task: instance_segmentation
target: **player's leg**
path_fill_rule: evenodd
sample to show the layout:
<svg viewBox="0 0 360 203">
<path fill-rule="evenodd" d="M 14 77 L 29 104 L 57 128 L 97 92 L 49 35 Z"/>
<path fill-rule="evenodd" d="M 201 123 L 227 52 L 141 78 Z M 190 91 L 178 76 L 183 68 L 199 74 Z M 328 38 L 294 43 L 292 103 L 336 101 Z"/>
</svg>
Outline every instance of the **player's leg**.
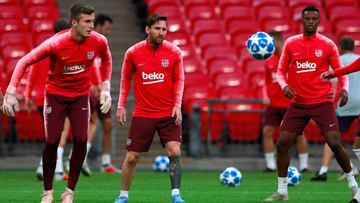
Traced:
<svg viewBox="0 0 360 203">
<path fill-rule="evenodd" d="M 181 156 L 182 131 L 181 126 L 175 125 L 175 118 L 166 118 L 160 119 L 157 125 L 157 130 L 160 137 L 160 140 L 163 146 L 165 146 L 166 151 L 169 158 L 170 164 L 169 172 L 172 190 L 171 195 L 172 203 L 186 203 L 181 197 L 180 192 L 181 172 L 181 164 L 180 160 Z"/>
<path fill-rule="evenodd" d="M 263 134 L 262 141 L 263 149 L 265 157 L 266 165 L 266 170 L 265 168 L 264 172 L 272 172 L 276 170 L 275 155 L 275 145 L 273 139 L 273 134 L 275 129 L 274 127 L 269 125 L 265 125 L 262 130 Z"/>
<path fill-rule="evenodd" d="M 127 153 L 124 161 L 122 166 L 121 183 L 121 188 L 120 195 L 115 199 L 115 203 L 127 203 L 129 196 L 129 192 L 136 166 L 140 158 L 141 153 L 146 152 L 149 150 L 155 134 L 156 126 L 158 119 L 152 119 L 137 117 L 133 117 L 131 124 L 127 141 L 126 145 Z"/>
<path fill-rule="evenodd" d="M 121 173 L 121 169 L 116 168 L 112 163 L 111 158 L 111 137 L 113 124 L 112 122 L 111 113 L 109 110 L 109 112 L 101 117 L 99 117 L 103 125 L 103 145 L 101 163 L 101 170 L 102 172 L 115 173 Z"/>
<path fill-rule="evenodd" d="M 360 129 L 357 129 L 357 131 L 354 142 L 353 147 L 353 151 L 359 161 L 360 161 Z M 354 174 L 357 175 L 359 174 L 359 171 L 357 167 L 353 166 Z M 360 124 L 360 119 L 358 121 Z M 357 174 L 354 173 L 358 172 L 357 173 Z"/>
<path fill-rule="evenodd" d="M 82 174 L 88 177 L 92 175 L 92 173 L 87 161 L 87 156 L 91 148 L 93 140 L 94 140 L 96 135 L 97 121 L 97 117 L 96 112 L 95 112 L 91 110 L 89 126 L 89 130 L 87 143 L 86 146 L 86 154 L 82 167 L 82 171 L 81 169 Z"/>
<path fill-rule="evenodd" d="M 299 166 L 300 170 L 302 173 L 307 172 L 309 171 L 308 166 L 308 155 L 309 157 L 308 151 L 308 147 L 306 138 L 304 134 L 302 134 L 297 137 L 297 148 L 299 160 Z"/>
<path fill-rule="evenodd" d="M 63 154 L 67 139 L 69 132 L 70 126 L 70 122 L 68 117 L 66 117 L 64 122 L 64 126 L 62 131 L 61 136 L 60 142 L 57 151 L 57 161 L 55 171 L 55 180 L 67 180 L 68 178 L 64 171 L 63 158 Z"/>
<path fill-rule="evenodd" d="M 325 181 L 327 180 L 327 176 L 328 168 L 330 162 L 333 155 L 333 154 L 330 148 L 327 143 L 325 143 L 323 149 L 322 165 L 320 169 L 315 175 L 315 176 L 310 179 L 313 181 Z"/>
<path fill-rule="evenodd" d="M 341 143 L 341 134 L 339 128 L 338 121 L 336 117 L 335 110 L 332 103 L 325 103 L 315 108 L 311 111 L 312 115 L 311 114 L 312 119 L 316 121 L 316 122 L 320 128 L 322 133 L 324 134 L 325 140 L 334 154 L 335 157 L 338 163 L 344 172 L 346 176 L 348 181 L 348 185 L 354 197 L 358 189 L 358 186 L 353 173 L 347 153 Z"/>
<path fill-rule="evenodd" d="M 39 164 L 36 170 L 36 175 L 38 180 L 41 181 L 43 180 L 43 167 L 42 156 L 41 156 Z M 40 115 L 43 122 L 44 122 L 43 109 L 44 109 L 43 106 L 37 106 L 37 110 Z"/>
<path fill-rule="evenodd" d="M 295 105 L 290 105 L 284 117 L 280 127 L 280 135 L 276 146 L 277 150 L 277 158 L 278 180 L 278 187 L 277 191 L 270 197 L 265 199 L 264 201 L 281 201 L 288 200 L 287 177 L 287 170 L 290 162 L 289 149 L 292 144 L 296 142 L 297 136 L 301 134 L 309 120 L 307 117 L 307 113 L 306 110 Z"/>
<path fill-rule="evenodd" d="M 45 96 L 44 112 L 45 140 L 45 145 L 43 150 L 43 154 L 42 159 L 43 157 L 44 187 L 44 193 L 41 201 L 47 202 L 51 202 L 52 198 L 52 189 L 53 185 L 52 184 L 56 165 L 57 149 L 58 145 L 60 141 L 62 129 L 66 114 L 66 109 L 64 104 L 63 106 L 63 99 L 57 95 L 47 94 Z"/>
<path fill-rule="evenodd" d="M 89 97 L 88 95 L 84 95 L 73 98 L 72 97 L 72 101 L 69 107 L 68 114 L 73 134 L 73 146 L 72 155 L 70 161 L 70 165 L 69 178 L 66 189 L 62 196 L 63 202 L 72 202 L 73 196 L 73 192 L 75 189 L 79 176 L 86 153 L 86 145 L 88 133 L 88 128 L 90 116 Z"/>
</svg>

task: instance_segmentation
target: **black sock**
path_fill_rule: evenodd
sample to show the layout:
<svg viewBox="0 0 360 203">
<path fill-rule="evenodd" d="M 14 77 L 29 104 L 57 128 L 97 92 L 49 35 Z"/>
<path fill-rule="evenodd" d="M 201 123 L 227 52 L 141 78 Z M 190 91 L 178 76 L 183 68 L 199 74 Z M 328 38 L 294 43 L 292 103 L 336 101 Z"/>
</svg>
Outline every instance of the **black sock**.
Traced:
<svg viewBox="0 0 360 203">
<path fill-rule="evenodd" d="M 173 157 L 169 157 L 170 164 L 169 171 L 170 178 L 171 182 L 171 185 L 172 189 L 180 189 L 181 171 L 180 160 L 180 156 L 171 156 Z"/>
</svg>

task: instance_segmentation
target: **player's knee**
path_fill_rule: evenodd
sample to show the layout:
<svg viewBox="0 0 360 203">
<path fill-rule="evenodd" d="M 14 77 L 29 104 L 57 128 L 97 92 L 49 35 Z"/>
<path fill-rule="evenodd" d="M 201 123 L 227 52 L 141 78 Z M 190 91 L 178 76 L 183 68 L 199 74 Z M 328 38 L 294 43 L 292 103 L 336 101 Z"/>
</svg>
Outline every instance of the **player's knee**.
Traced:
<svg viewBox="0 0 360 203">
<path fill-rule="evenodd" d="M 265 137 L 270 138 L 268 137 L 272 138 L 273 132 L 274 131 L 272 127 L 265 126 L 263 129 L 263 137 Z"/>
<path fill-rule="evenodd" d="M 289 148 L 289 143 L 288 143 L 284 141 L 279 140 L 276 145 L 277 151 L 279 153 L 287 153 Z"/>
<path fill-rule="evenodd" d="M 51 149 L 57 149 L 58 145 L 59 145 L 59 141 L 57 140 L 47 139 L 45 143 L 46 148 Z"/>
<path fill-rule="evenodd" d="M 138 154 L 128 153 L 126 159 L 126 160 L 129 164 L 133 165 L 138 163 L 140 159 L 140 154 Z"/>
<path fill-rule="evenodd" d="M 327 143 L 330 148 L 331 149 L 334 154 L 335 152 L 335 154 L 341 150 L 341 146 L 342 147 L 340 142 L 329 142 Z"/>
<path fill-rule="evenodd" d="M 103 124 L 104 130 L 111 131 L 113 126 L 112 123 L 111 118 L 110 120 L 106 119 L 105 121 L 104 119 L 104 126 Z"/>
<path fill-rule="evenodd" d="M 181 150 L 179 146 L 171 146 L 173 147 L 169 147 L 167 150 L 168 156 L 180 156 L 181 154 Z"/>
</svg>

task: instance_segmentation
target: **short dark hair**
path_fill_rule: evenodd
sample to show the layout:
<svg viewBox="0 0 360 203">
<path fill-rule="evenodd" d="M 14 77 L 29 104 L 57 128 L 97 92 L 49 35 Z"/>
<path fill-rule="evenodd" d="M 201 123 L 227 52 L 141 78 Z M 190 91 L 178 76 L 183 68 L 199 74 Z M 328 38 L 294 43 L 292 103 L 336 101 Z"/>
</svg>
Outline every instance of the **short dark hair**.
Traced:
<svg viewBox="0 0 360 203">
<path fill-rule="evenodd" d="M 63 30 L 68 29 L 71 27 L 68 20 L 64 18 L 59 18 L 54 24 L 54 32 L 57 33 Z"/>
<path fill-rule="evenodd" d="M 80 17 L 81 14 L 85 14 L 89 15 L 95 12 L 94 6 L 93 8 L 92 6 L 82 3 L 77 3 L 71 7 L 70 14 L 70 21 L 73 20 L 74 20 L 78 21 Z"/>
<path fill-rule="evenodd" d="M 151 15 L 147 18 L 146 22 L 146 26 L 150 27 L 156 23 L 156 22 L 161 21 L 167 21 L 167 17 L 166 16 L 162 16 L 156 13 L 156 14 Z"/>
<path fill-rule="evenodd" d="M 353 51 L 355 46 L 355 43 L 352 37 L 350 36 L 346 36 L 342 37 L 339 41 L 339 45 L 342 50 L 347 51 Z"/>
<path fill-rule="evenodd" d="M 306 11 L 313 11 L 318 12 L 319 16 L 320 15 L 320 11 L 314 6 L 309 6 L 305 7 L 302 11 L 302 17 Z"/>
<path fill-rule="evenodd" d="M 269 35 L 275 39 L 273 40 L 276 40 L 283 41 L 283 37 L 281 32 L 274 30 L 270 30 L 272 31 L 268 32 Z"/>
<path fill-rule="evenodd" d="M 112 18 L 107 15 L 103 14 L 99 14 L 95 19 L 94 26 L 96 27 L 98 25 L 103 25 L 107 22 L 111 23 L 112 25 L 113 21 Z"/>
</svg>

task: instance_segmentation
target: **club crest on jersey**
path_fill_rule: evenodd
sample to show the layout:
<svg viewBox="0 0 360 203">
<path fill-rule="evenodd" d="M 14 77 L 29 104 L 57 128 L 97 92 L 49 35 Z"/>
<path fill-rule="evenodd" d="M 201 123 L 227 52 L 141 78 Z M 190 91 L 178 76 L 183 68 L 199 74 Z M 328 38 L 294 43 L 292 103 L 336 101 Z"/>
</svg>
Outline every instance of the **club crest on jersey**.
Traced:
<svg viewBox="0 0 360 203">
<path fill-rule="evenodd" d="M 88 60 L 92 60 L 94 57 L 94 52 L 87 52 L 87 58 Z"/>
<path fill-rule="evenodd" d="M 317 57 L 321 57 L 322 55 L 322 50 L 315 50 L 315 56 Z"/>
<path fill-rule="evenodd" d="M 167 68 L 169 65 L 169 60 L 167 59 L 162 59 L 161 64 L 163 68 Z"/>
</svg>

